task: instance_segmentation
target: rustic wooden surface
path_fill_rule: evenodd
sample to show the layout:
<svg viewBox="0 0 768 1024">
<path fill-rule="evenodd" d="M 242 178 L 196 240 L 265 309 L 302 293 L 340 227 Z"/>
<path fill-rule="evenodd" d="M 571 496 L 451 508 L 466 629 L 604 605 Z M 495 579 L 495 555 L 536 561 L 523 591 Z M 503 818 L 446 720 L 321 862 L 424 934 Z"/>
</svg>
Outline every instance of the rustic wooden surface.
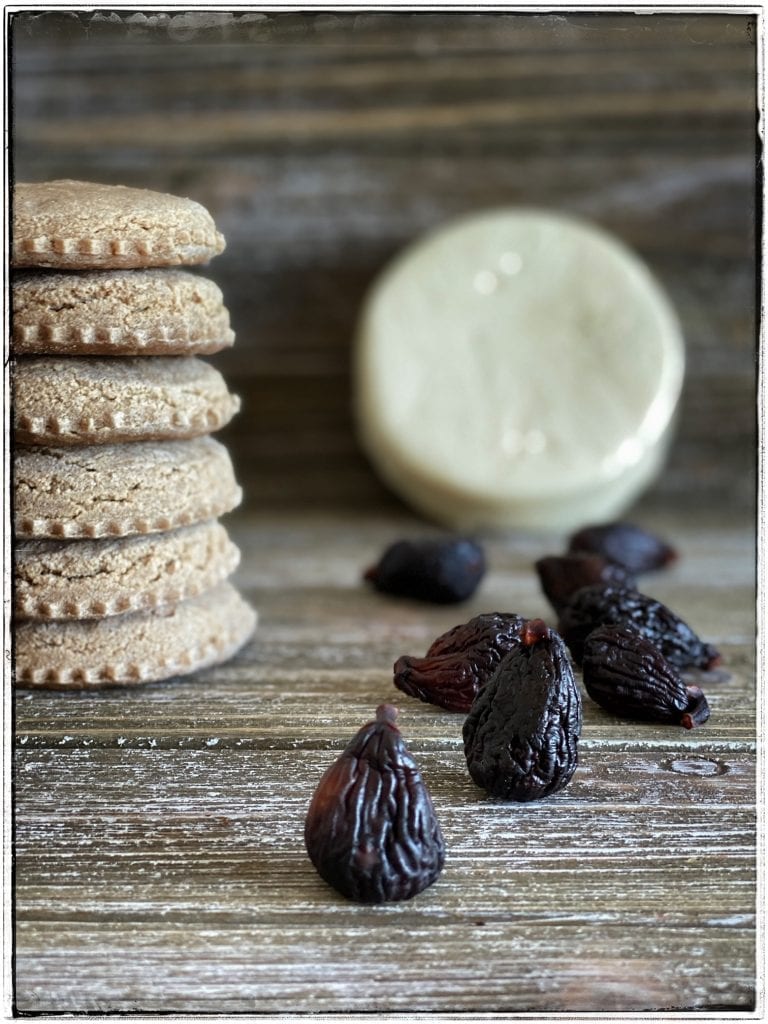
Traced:
<svg viewBox="0 0 768 1024">
<path fill-rule="evenodd" d="M 755 1000 L 755 47 L 755 19 L 740 15 L 209 15 L 205 26 L 185 14 L 94 18 L 61 13 L 18 17 L 13 32 L 14 170 L 20 181 L 75 176 L 192 194 L 212 210 L 229 246 L 207 271 L 224 289 L 239 340 L 217 363 L 245 399 L 243 412 L 223 435 L 233 452 L 247 501 L 227 522 L 244 555 L 237 581 L 261 614 L 254 641 L 230 664 L 187 680 L 95 694 L 17 693 L 15 704 L 15 995 L 21 1012 L 516 1012 L 749 1009 Z M 517 533 L 485 538 L 491 569 L 475 599 L 454 610 L 388 600 L 362 586 L 359 573 L 395 536 L 430 530 L 380 485 L 356 446 L 350 415 L 349 349 L 361 297 L 386 259 L 422 229 L 477 207 L 520 202 L 579 212 L 615 231 L 644 256 L 670 292 L 685 327 L 690 359 L 679 431 L 667 470 L 632 515 L 671 538 L 683 552 L 678 566 L 646 584 L 724 652 L 728 676 L 705 681 L 713 718 L 699 731 L 622 723 L 586 701 L 580 768 L 566 791 L 538 804 L 512 807 L 485 799 L 466 776 L 457 717 L 405 698 L 392 688 L 391 664 L 401 653 L 421 653 L 438 632 L 484 609 L 548 614 L 531 566 L 564 538 Z M 302 850 L 302 818 L 318 775 L 382 699 L 401 706 L 400 724 L 430 786 L 448 845 L 446 869 L 436 885 L 408 904 L 369 908 L 347 903 L 322 884 Z"/>
<path fill-rule="evenodd" d="M 425 530 L 415 519 L 249 514 L 231 524 L 247 556 L 238 582 L 262 615 L 255 641 L 231 664 L 188 680 L 97 694 L 18 694 L 16 709 L 17 751 L 16 966 L 20 1009 L 41 1011 L 515 1011 L 749 1007 L 755 995 L 755 776 L 752 545 L 746 532 L 666 520 L 657 523 L 684 551 L 679 566 L 648 586 L 723 649 L 730 678 L 705 683 L 713 718 L 698 731 L 617 721 L 586 700 L 580 768 L 566 791 L 541 803 L 519 806 L 491 802 L 468 779 L 461 748 L 461 717 L 406 698 L 392 684 L 391 665 L 400 653 L 421 653 L 438 632 L 482 610 L 507 609 L 547 615 L 532 568 L 533 558 L 562 544 L 562 538 L 513 536 L 486 541 L 491 570 L 478 594 L 462 609 L 437 609 L 385 598 L 361 586 L 360 571 L 394 535 Z M 350 904 L 322 883 L 303 852 L 303 815 L 323 768 L 384 699 L 401 707 L 400 726 L 428 781 L 447 840 L 447 866 L 437 884 L 410 903 L 370 908 Z"/>
</svg>

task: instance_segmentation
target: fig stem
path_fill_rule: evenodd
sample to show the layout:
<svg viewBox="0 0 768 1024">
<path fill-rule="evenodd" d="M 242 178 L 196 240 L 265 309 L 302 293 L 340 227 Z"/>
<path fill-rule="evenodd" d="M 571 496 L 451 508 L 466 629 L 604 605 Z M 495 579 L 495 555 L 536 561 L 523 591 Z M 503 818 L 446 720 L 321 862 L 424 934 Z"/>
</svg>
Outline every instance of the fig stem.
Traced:
<svg viewBox="0 0 768 1024">
<path fill-rule="evenodd" d="M 392 723 L 394 724 L 399 713 L 399 710 L 391 704 L 383 703 L 376 710 L 376 721 L 382 723 Z"/>
<path fill-rule="evenodd" d="M 543 619 L 529 619 L 525 624 L 522 631 L 521 640 L 524 645 L 531 646 L 547 637 L 549 630 Z"/>
<path fill-rule="evenodd" d="M 685 729 L 692 729 L 697 726 L 702 725 L 709 719 L 710 715 L 709 705 L 703 692 L 698 686 L 689 686 L 685 688 L 689 698 L 689 703 L 687 709 L 681 716 L 680 723 Z"/>
</svg>

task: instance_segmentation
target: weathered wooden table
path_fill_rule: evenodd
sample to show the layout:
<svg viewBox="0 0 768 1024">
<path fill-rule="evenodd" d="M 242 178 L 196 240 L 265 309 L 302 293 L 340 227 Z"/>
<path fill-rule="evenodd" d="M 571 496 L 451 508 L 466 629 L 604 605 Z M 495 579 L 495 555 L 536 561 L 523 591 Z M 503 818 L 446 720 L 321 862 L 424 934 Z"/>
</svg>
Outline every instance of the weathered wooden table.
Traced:
<svg viewBox="0 0 768 1024">
<path fill-rule="evenodd" d="M 754 19 L 746 16 L 490 15 L 211 15 L 203 28 L 183 14 L 96 21 L 61 14 L 18 18 L 14 38 L 14 167 L 23 181 L 67 176 L 148 186 L 195 196 L 212 210 L 230 245 L 208 272 L 224 289 L 238 335 L 236 348 L 216 361 L 245 399 L 243 413 L 226 433 L 247 500 L 227 521 L 244 554 L 237 581 L 261 614 L 258 633 L 232 663 L 188 679 L 97 694 L 18 692 L 15 699 L 14 838 L 15 999 L 19 1012 L 515 1012 L 750 1009 L 756 992 L 755 657 L 755 518 Z M 621 722 L 586 700 L 580 765 L 570 786 L 549 800 L 517 806 L 487 800 L 465 773 L 459 717 L 404 697 L 392 685 L 392 663 L 400 653 L 421 654 L 438 632 L 485 609 L 549 616 L 532 567 L 537 556 L 561 549 L 564 537 L 516 533 L 485 537 L 490 570 L 475 598 L 457 610 L 386 599 L 361 583 L 361 571 L 397 536 L 430 531 L 381 486 L 356 447 L 350 414 L 349 349 L 360 298 L 385 259 L 420 230 L 467 209 L 508 202 L 547 205 L 593 217 L 642 252 L 673 297 L 685 329 L 690 361 L 678 435 L 666 472 L 631 515 L 678 545 L 680 563 L 644 584 L 723 651 L 726 675 L 705 680 L 712 719 L 699 731 Z M 400 725 L 433 794 L 447 842 L 447 863 L 439 882 L 409 903 L 365 908 L 343 900 L 319 879 L 303 851 L 303 814 L 323 768 L 384 699 L 400 706 Z"/>
<path fill-rule="evenodd" d="M 255 640 L 231 664 L 188 680 L 97 694 L 19 694 L 16 707 L 17 757 L 16 965 L 19 1009 L 38 1011 L 122 1010 L 197 1012 L 618 1010 L 668 1008 L 748 1008 L 753 1000 L 755 975 L 753 547 L 747 532 L 667 517 L 658 522 L 684 553 L 678 568 L 653 583 L 653 590 L 723 650 L 730 678 L 706 686 L 713 717 L 701 730 L 623 723 L 586 701 L 580 767 L 566 790 L 538 804 L 508 805 L 485 798 L 465 773 L 459 716 L 410 700 L 393 688 L 391 665 L 399 653 L 422 653 L 436 634 L 479 611 L 505 609 L 548 615 L 531 563 L 557 540 L 516 535 L 487 542 L 490 571 L 478 595 L 458 612 L 387 599 L 361 586 L 360 570 L 394 535 L 424 530 L 414 519 L 374 516 L 260 516 L 242 516 L 234 530 L 246 557 L 239 581 L 262 615 Z M 336 753 L 384 699 L 399 705 L 401 729 L 428 782 L 445 835 L 448 861 L 439 882 L 410 903 L 368 907 L 350 904 L 320 881 L 303 850 L 303 818 L 315 784 Z"/>
</svg>

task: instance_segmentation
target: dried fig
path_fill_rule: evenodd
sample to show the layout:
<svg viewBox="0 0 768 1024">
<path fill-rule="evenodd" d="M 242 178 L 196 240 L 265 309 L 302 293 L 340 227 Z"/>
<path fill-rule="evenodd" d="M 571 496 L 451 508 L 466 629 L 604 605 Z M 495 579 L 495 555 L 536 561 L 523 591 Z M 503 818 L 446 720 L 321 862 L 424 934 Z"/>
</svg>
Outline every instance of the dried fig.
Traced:
<svg viewBox="0 0 768 1024">
<path fill-rule="evenodd" d="M 560 611 L 575 592 L 585 586 L 600 584 L 620 586 L 631 588 L 635 588 L 635 578 L 628 570 L 600 555 L 582 552 L 559 556 L 547 556 L 535 561 L 535 568 L 543 591 L 556 613 Z"/>
<path fill-rule="evenodd" d="M 545 797 L 564 787 L 570 780 L 577 766 L 577 747 L 581 726 L 581 700 L 565 647 L 560 637 L 541 620 L 528 620 L 522 632 L 521 642 L 504 657 L 495 673 L 478 695 L 464 724 L 463 732 L 465 756 L 471 778 L 492 796 L 507 800 L 528 801 Z"/>
<path fill-rule="evenodd" d="M 525 621 L 521 616 L 509 613 L 488 613 L 479 615 L 441 635 L 433 642 L 424 658 L 405 656 L 399 657 L 394 666 L 394 684 L 409 695 L 452 711 L 465 713 L 469 711 L 476 696 L 495 670 L 503 656 L 520 640 L 520 633 Z"/>
<path fill-rule="evenodd" d="M 603 708 L 621 717 L 679 724 L 689 729 L 707 722 L 710 713 L 706 699 L 700 688 L 686 685 L 679 674 L 655 646 L 632 624 L 601 626 L 589 634 L 584 645 L 583 682 L 590 697 Z"/>
<path fill-rule="evenodd" d="M 701 640 L 688 625 L 662 603 L 633 589 L 601 585 L 595 585 L 583 588 L 575 593 L 560 613 L 558 629 L 569 648 L 576 663 L 581 665 L 585 640 L 592 631 L 601 625 L 632 624 L 638 628 L 646 639 L 657 646 L 665 658 L 676 668 L 682 670 L 692 667 L 707 669 L 719 664 L 720 654 L 715 648 Z"/>
<path fill-rule="evenodd" d="M 606 524 L 587 526 L 574 533 L 570 538 L 568 548 L 569 553 L 586 552 L 600 555 L 635 574 L 656 570 L 667 566 L 679 557 L 677 551 L 661 538 L 633 524 L 624 522 L 615 522 Z"/>
<path fill-rule="evenodd" d="M 405 900 L 416 895 L 435 881 L 444 865 L 444 842 L 430 797 L 414 759 L 408 751 L 395 722 L 398 710 L 386 703 L 377 709 L 375 719 L 361 728 L 336 761 L 324 773 L 310 803 L 305 823 L 305 843 L 310 859 L 323 879 L 349 899 L 365 903 Z"/>
<path fill-rule="evenodd" d="M 486 570 L 484 551 L 480 545 L 469 539 L 452 537 L 437 539 L 401 540 L 389 546 L 376 564 L 365 571 L 364 578 L 381 592 L 439 604 L 458 603 L 468 599 L 476 590 Z"/>
</svg>

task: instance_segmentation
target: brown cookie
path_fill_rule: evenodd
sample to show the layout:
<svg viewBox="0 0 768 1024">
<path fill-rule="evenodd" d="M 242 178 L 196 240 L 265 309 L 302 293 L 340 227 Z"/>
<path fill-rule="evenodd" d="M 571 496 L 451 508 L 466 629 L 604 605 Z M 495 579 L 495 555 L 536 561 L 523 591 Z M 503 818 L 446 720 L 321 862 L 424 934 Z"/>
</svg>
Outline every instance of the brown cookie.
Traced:
<svg viewBox="0 0 768 1024">
<path fill-rule="evenodd" d="M 163 610 L 132 613 L 104 619 L 61 622 L 21 622 L 15 630 L 15 685 L 22 688 L 73 689 L 96 688 L 120 684 L 139 684 L 187 674 L 228 660 L 250 637 L 256 625 L 256 613 L 229 583 L 224 582 L 200 595 Z"/>
<path fill-rule="evenodd" d="M 73 270 L 142 268 L 202 264 L 223 251 L 225 244 L 208 211 L 193 200 L 139 188 L 66 180 L 40 183 L 17 183 L 13 189 L 11 266 L 16 267 L 42 267 Z"/>
<path fill-rule="evenodd" d="M 36 445 L 112 444 L 123 441 L 184 439 L 210 433 L 226 425 L 239 408 L 239 398 L 230 394 L 222 375 L 210 365 L 194 357 L 127 357 L 123 358 L 28 357 L 18 359 L 13 370 L 14 434 L 17 443 Z"/>
<path fill-rule="evenodd" d="M 221 524 L 213 520 L 166 532 L 114 539 L 20 541 L 14 547 L 13 605 L 15 621 L 103 618 L 134 611 L 144 611 L 178 603 L 215 586 L 232 573 L 239 563 L 240 553 Z"/>
<path fill-rule="evenodd" d="M 22 271 L 15 273 L 12 282 L 12 348 L 16 355 L 197 355 L 214 353 L 233 344 L 234 336 L 220 288 L 212 281 L 189 271 L 170 269 L 78 272 L 73 273 Z"/>
<path fill-rule="evenodd" d="M 18 447 L 14 460 L 14 525 L 16 538 L 93 538 L 158 532 L 217 517 L 237 506 L 243 495 L 235 480 L 228 449 L 209 436 L 189 440 L 63 447 Z"/>
</svg>

